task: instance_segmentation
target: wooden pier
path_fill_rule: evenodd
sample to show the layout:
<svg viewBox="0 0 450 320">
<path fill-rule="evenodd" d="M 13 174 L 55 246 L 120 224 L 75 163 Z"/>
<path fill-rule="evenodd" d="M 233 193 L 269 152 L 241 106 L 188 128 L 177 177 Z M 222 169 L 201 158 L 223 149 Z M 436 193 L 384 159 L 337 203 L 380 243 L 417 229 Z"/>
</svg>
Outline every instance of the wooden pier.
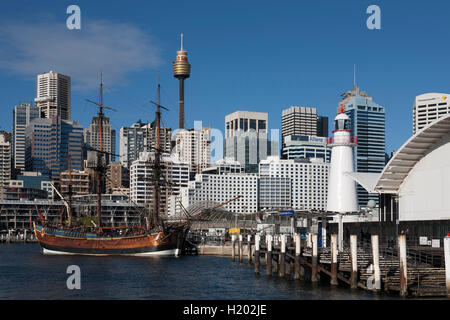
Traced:
<svg viewBox="0 0 450 320">
<path fill-rule="evenodd" d="M 37 242 L 37 240 L 34 235 L 33 231 L 28 229 L 24 229 L 22 230 L 8 230 L 1 232 L 0 233 L 0 243 L 32 243 Z"/>
<path fill-rule="evenodd" d="M 353 289 L 361 289 L 376 292 L 383 292 L 397 294 L 401 296 L 434 297 L 450 297 L 450 237 L 444 238 L 444 250 L 442 254 L 442 265 L 437 267 L 423 259 L 418 259 L 417 248 L 407 248 L 405 235 L 398 236 L 398 246 L 384 244 L 380 245 L 378 235 L 372 235 L 369 243 L 358 242 L 357 235 L 351 235 L 348 247 L 338 250 L 338 235 L 331 235 L 331 243 L 329 247 L 318 248 L 317 234 L 313 234 L 303 241 L 298 233 L 291 235 L 254 235 L 239 239 L 239 246 L 245 245 L 251 253 L 247 258 L 247 264 L 253 264 L 255 274 L 260 274 L 260 267 L 265 264 L 266 276 L 278 276 L 282 278 L 315 282 L 322 281 L 329 281 L 330 285 L 339 285 L 348 286 Z M 239 257 L 239 263 L 244 263 L 242 253 Z"/>
</svg>

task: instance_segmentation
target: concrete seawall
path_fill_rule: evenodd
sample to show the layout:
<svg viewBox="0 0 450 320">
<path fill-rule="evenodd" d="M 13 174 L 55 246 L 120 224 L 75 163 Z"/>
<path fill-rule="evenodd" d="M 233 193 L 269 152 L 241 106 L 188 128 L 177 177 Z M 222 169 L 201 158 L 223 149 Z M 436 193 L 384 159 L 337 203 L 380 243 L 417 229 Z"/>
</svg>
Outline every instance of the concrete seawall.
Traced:
<svg viewBox="0 0 450 320">
<path fill-rule="evenodd" d="M 197 245 L 198 255 L 207 255 L 226 256 L 230 256 L 231 258 L 232 252 L 232 247 L 230 246 L 221 246 L 215 245 L 217 246 L 211 245 Z M 243 244 L 243 254 L 246 258 L 247 254 L 247 246 Z M 236 246 L 237 248 L 237 243 Z"/>
</svg>

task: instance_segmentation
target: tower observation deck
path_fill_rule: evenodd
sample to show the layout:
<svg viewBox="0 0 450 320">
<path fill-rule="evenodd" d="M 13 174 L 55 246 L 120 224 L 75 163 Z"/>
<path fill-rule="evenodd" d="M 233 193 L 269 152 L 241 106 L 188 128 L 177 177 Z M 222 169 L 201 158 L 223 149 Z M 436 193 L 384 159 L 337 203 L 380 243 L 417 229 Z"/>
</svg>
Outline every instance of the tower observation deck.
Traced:
<svg viewBox="0 0 450 320">
<path fill-rule="evenodd" d="M 181 47 L 177 54 L 176 61 L 173 62 L 173 73 L 175 78 L 178 78 L 179 82 L 179 123 L 178 127 L 181 129 L 184 129 L 184 80 L 190 77 L 190 70 L 191 66 L 188 61 L 187 55 L 187 51 L 183 50 L 183 34 L 181 34 Z"/>
</svg>

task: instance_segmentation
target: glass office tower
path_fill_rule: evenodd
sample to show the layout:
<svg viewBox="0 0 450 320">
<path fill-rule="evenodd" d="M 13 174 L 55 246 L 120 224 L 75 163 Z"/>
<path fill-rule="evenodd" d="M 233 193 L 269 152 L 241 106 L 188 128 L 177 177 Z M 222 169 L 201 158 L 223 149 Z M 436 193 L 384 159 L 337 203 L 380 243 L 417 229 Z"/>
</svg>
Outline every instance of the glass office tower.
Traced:
<svg viewBox="0 0 450 320">
<path fill-rule="evenodd" d="M 346 114 L 350 117 L 352 134 L 358 138 L 358 145 L 354 149 L 354 158 L 355 172 L 370 172 L 375 173 L 380 172 L 384 169 L 385 163 L 385 108 L 374 102 L 372 97 L 355 86 L 353 89 L 342 94 L 343 99 L 339 102 L 338 113 L 340 113 L 342 108 Z M 362 187 L 358 184 L 358 205 L 363 207 L 367 206 L 369 200 L 373 200 L 378 204 L 378 194 L 370 194 Z"/>
</svg>

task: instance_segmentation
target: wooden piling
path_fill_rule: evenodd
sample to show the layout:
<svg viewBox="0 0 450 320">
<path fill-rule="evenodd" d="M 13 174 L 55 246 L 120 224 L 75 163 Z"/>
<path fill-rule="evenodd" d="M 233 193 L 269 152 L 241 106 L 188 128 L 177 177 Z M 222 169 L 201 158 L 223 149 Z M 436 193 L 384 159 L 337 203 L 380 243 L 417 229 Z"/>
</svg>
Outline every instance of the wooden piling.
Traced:
<svg viewBox="0 0 450 320">
<path fill-rule="evenodd" d="M 272 254 L 272 260 L 273 258 L 272 265 L 272 272 L 276 274 L 278 273 L 279 268 L 278 263 L 279 265 L 279 255 L 278 257 L 278 261 L 275 261 L 273 252 Z M 277 241 L 279 244 L 279 235 L 274 235 L 272 239 L 273 239 L 273 247 Z"/>
<path fill-rule="evenodd" d="M 407 264 L 406 243 L 406 236 L 404 235 L 399 235 L 398 238 L 398 250 L 399 254 L 398 254 L 400 261 L 400 267 L 399 271 L 400 281 L 400 295 L 402 296 L 406 296 L 408 292 L 407 291 Z"/>
<path fill-rule="evenodd" d="M 281 235 L 280 254 L 279 259 L 280 266 L 279 267 L 279 275 L 281 278 L 285 276 L 286 267 L 285 264 L 286 243 L 286 235 L 282 234 L 284 235 Z"/>
<path fill-rule="evenodd" d="M 337 266 L 337 253 L 338 237 L 336 234 L 332 234 L 334 235 L 331 235 L 331 275 L 330 284 L 333 285 L 338 285 L 337 272 L 338 267 Z"/>
<path fill-rule="evenodd" d="M 235 260 L 235 243 L 236 237 L 233 233 L 232 238 L 232 262 L 236 261 Z"/>
<path fill-rule="evenodd" d="M 446 289 L 447 297 L 450 298 L 450 236 L 449 238 L 448 236 L 444 238 L 444 249 L 445 269 Z"/>
<path fill-rule="evenodd" d="M 255 259 L 254 266 L 254 272 L 255 274 L 259 274 L 260 258 L 260 235 L 255 235 L 255 256 L 254 261 Z"/>
<path fill-rule="evenodd" d="M 266 270 L 266 274 L 267 276 L 271 276 L 272 274 L 272 235 L 268 235 L 266 236 L 267 242 L 267 257 Z"/>
<path fill-rule="evenodd" d="M 313 234 L 311 237 L 312 247 L 312 261 L 311 278 L 311 282 L 317 282 L 319 281 L 318 270 L 318 243 L 317 234 Z"/>
<path fill-rule="evenodd" d="M 294 273 L 294 279 L 296 280 L 300 279 L 300 263 L 301 243 L 301 238 L 300 234 L 296 233 L 294 237 L 295 248 L 295 252 Z"/>
<path fill-rule="evenodd" d="M 239 261 L 241 264 L 243 261 L 243 235 L 240 234 L 239 237 L 238 249 Z"/>
<path fill-rule="evenodd" d="M 268 249 L 267 251 L 268 245 L 268 235 L 266 235 L 265 238 L 266 251 L 265 256 L 265 263 L 267 266 L 268 262 Z"/>
<path fill-rule="evenodd" d="M 380 268 L 379 263 L 379 244 L 378 235 L 372 235 L 371 238 L 372 253 L 373 261 L 373 273 L 374 277 L 372 290 L 380 290 L 381 288 Z"/>
<path fill-rule="evenodd" d="M 358 280 L 357 275 L 358 271 L 357 260 L 357 236 L 355 235 L 351 235 L 350 238 L 351 259 L 351 272 L 350 285 L 352 289 L 356 289 L 357 287 Z"/>
<path fill-rule="evenodd" d="M 247 254 L 248 260 L 248 264 L 251 264 L 252 262 L 252 250 L 251 237 L 253 236 L 249 235 L 247 237 L 247 250 L 248 256 Z"/>
</svg>

